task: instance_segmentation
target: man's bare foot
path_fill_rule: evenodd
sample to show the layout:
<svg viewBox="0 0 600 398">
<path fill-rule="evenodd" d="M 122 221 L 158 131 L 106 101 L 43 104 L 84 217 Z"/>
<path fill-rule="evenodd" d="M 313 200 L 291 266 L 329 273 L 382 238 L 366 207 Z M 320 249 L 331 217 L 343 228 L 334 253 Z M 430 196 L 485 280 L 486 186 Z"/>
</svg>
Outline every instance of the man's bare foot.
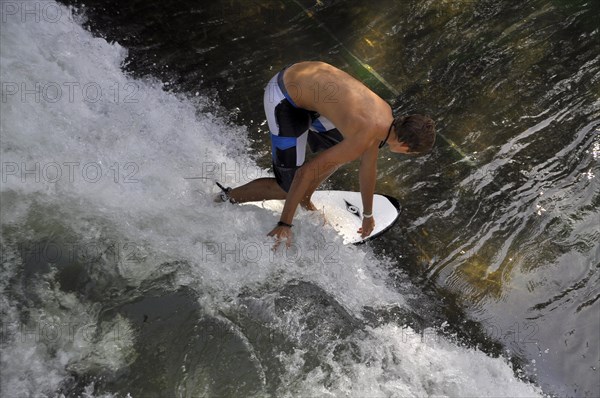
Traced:
<svg viewBox="0 0 600 398">
<path fill-rule="evenodd" d="M 320 216 L 320 217 L 323 221 L 323 225 L 327 224 L 328 222 L 327 217 L 326 219 L 324 209 L 320 209 L 316 207 L 312 201 L 311 200 L 308 204 L 304 203 L 300 205 L 305 209 L 309 211 L 314 212 L 313 214 L 316 216 Z"/>
<path fill-rule="evenodd" d="M 317 209 L 319 210 L 319 214 L 323 221 L 323 225 L 324 225 L 328 224 L 328 220 L 326 216 L 325 217 L 325 213 L 324 209 Z"/>
<path fill-rule="evenodd" d="M 231 187 L 225 187 L 220 184 L 217 181 L 216 183 L 219 187 L 221 190 L 221 192 L 214 196 L 214 202 L 225 202 L 229 201 L 231 203 L 235 203 L 235 201 L 230 196 L 232 189 Z"/>
<path fill-rule="evenodd" d="M 226 202 L 228 200 L 223 192 L 220 192 L 214 196 L 213 201 L 216 203 Z"/>
<path fill-rule="evenodd" d="M 314 211 L 318 210 L 312 201 L 307 202 L 309 203 L 302 202 L 301 205 L 305 210 Z"/>
</svg>

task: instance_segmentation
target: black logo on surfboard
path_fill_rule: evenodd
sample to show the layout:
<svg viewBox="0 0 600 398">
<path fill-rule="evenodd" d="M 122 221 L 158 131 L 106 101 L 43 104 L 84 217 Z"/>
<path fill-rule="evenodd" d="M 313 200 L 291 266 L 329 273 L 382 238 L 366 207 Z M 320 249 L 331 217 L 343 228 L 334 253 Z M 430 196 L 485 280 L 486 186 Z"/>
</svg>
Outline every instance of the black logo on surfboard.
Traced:
<svg viewBox="0 0 600 398">
<path fill-rule="evenodd" d="M 360 220 L 362 217 L 360 211 L 360 210 L 357 206 L 353 205 L 347 201 L 345 199 L 344 201 L 346 205 L 346 210 L 358 217 Z"/>
</svg>

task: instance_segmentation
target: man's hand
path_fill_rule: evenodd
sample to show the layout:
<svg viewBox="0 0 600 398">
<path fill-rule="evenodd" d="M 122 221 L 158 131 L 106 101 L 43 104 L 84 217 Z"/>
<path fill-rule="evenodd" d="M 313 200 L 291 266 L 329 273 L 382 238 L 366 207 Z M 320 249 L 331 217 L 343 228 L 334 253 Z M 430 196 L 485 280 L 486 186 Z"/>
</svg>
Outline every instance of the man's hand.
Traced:
<svg viewBox="0 0 600 398">
<path fill-rule="evenodd" d="M 363 218 L 362 227 L 356 232 L 360 233 L 362 238 L 369 236 L 372 232 L 375 226 L 375 222 L 373 217 L 368 217 L 370 218 Z"/>
<path fill-rule="evenodd" d="M 273 247 L 273 250 L 276 251 L 279 245 L 284 238 L 286 241 L 286 247 L 290 248 L 292 241 L 292 232 L 290 227 L 284 226 L 276 226 L 267 236 L 275 237 L 276 241 Z"/>
</svg>

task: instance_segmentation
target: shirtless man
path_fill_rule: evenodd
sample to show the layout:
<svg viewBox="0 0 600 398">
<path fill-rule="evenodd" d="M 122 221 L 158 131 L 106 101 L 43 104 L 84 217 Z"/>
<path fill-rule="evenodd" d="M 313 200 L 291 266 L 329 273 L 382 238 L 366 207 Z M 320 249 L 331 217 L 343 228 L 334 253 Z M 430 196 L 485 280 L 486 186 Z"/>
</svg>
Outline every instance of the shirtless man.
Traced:
<svg viewBox="0 0 600 398">
<path fill-rule="evenodd" d="M 238 203 L 274 199 L 286 199 L 279 223 L 268 235 L 276 238 L 278 242 L 285 237 L 288 247 L 291 243 L 291 231 L 294 214 L 299 204 L 307 209 L 315 210 L 310 198 L 319 185 L 341 165 L 360 158 L 359 180 L 364 212 L 362 226 L 358 232 L 363 237 L 370 235 L 376 223 L 372 216 L 373 195 L 375 190 L 377 158 L 379 150 L 387 142 L 391 151 L 397 153 L 423 154 L 431 149 L 435 140 L 434 123 L 429 117 L 418 115 L 394 117 L 390 105 L 349 74 L 323 62 L 301 62 L 285 68 L 273 77 L 265 89 L 264 105 L 271 136 L 274 178 L 259 178 L 235 189 L 227 188 L 220 199 Z M 307 142 L 313 152 L 325 150 L 308 162 L 304 163 Z"/>
</svg>

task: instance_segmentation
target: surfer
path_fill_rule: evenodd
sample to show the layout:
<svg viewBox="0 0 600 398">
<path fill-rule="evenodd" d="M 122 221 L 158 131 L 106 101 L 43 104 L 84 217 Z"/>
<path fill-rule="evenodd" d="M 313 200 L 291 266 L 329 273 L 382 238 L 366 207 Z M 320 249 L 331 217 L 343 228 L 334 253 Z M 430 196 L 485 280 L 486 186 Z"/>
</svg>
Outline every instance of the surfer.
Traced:
<svg viewBox="0 0 600 398">
<path fill-rule="evenodd" d="M 374 229 L 375 221 L 372 215 L 373 196 L 375 191 L 377 158 L 379 150 L 387 143 L 391 152 L 417 155 L 426 153 L 432 148 L 435 138 L 434 122 L 428 116 L 416 115 L 394 117 L 390 105 L 360 82 L 345 72 L 323 62 L 300 62 L 285 68 L 274 76 L 265 88 L 264 107 L 271 135 L 272 158 L 275 178 L 259 178 L 237 188 L 222 188 L 223 192 L 217 200 L 229 201 L 237 203 L 275 199 L 286 199 L 278 225 L 267 235 L 291 244 L 291 231 L 294 214 L 299 204 L 309 210 L 317 210 L 311 201 L 311 196 L 318 186 L 340 166 L 356 159 L 360 159 L 359 182 L 364 211 L 362 225 L 358 232 L 363 237 L 369 236 Z M 304 162 L 307 144 L 313 152 L 321 152 L 310 161 Z"/>
</svg>

